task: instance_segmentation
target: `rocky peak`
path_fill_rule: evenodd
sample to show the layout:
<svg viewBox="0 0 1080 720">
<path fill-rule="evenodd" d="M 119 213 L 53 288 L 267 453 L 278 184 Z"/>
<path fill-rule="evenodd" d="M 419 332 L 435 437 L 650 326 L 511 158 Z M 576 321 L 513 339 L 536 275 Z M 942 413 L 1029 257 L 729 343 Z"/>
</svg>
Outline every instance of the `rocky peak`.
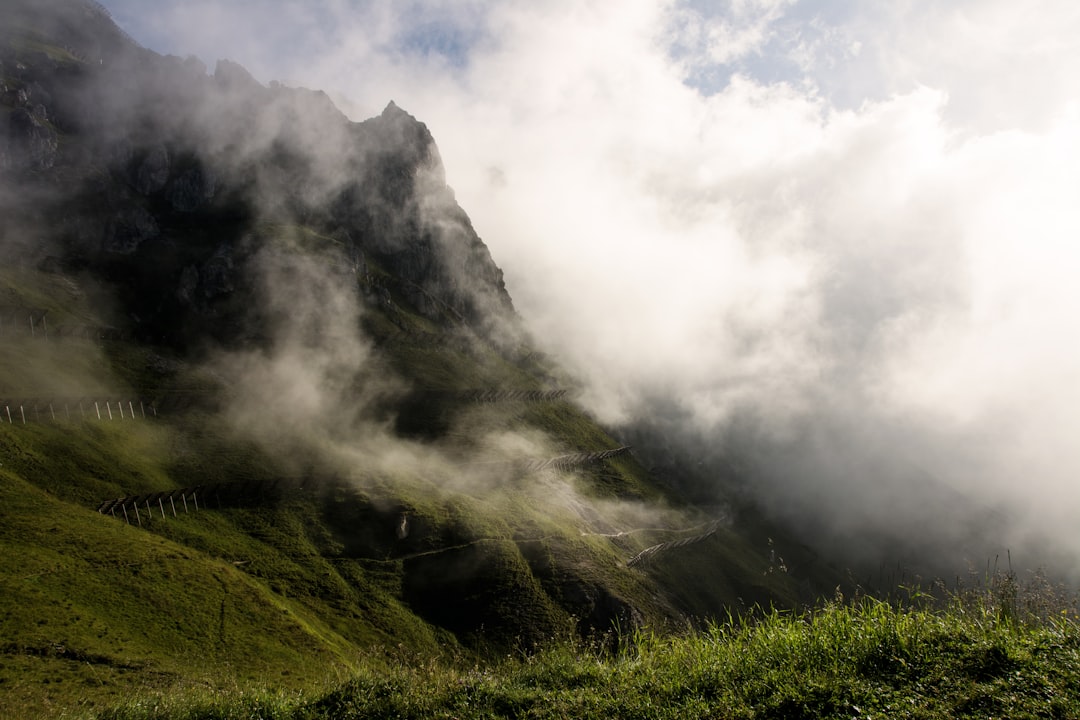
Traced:
<svg viewBox="0 0 1080 720">
<path fill-rule="evenodd" d="M 426 172 L 434 182 L 445 185 L 445 170 L 434 139 L 426 125 L 404 110 L 391 100 L 379 116 L 360 123 L 375 141 L 375 147 L 397 155 L 401 162 Z"/>
<path fill-rule="evenodd" d="M 216 64 L 213 78 L 219 85 L 228 91 L 241 92 L 250 92 L 265 89 L 242 65 L 227 59 L 219 59 Z"/>
<path fill-rule="evenodd" d="M 300 227 L 325 237 L 346 238 L 345 261 L 380 267 L 395 282 L 398 301 L 437 323 L 466 324 L 477 329 L 501 325 L 514 313 L 501 273 L 450 190 L 435 140 L 426 125 L 391 101 L 377 117 L 352 123 L 323 92 L 259 82 L 237 62 L 219 59 L 211 76 L 199 62 L 142 50 L 113 54 L 111 62 L 89 63 L 76 57 L 64 61 L 75 69 L 60 71 L 43 56 L 66 57 L 62 48 L 29 54 L 0 34 L 0 60 L 22 68 L 19 82 L 1 93 L 10 109 L 6 128 L 0 127 L 0 165 L 35 173 L 38 182 L 69 192 L 69 200 L 59 201 L 72 220 L 57 241 L 66 247 L 67 261 L 90 266 L 131 286 L 128 298 L 143 307 L 130 313 L 155 326 L 155 335 L 200 313 L 220 319 L 245 302 L 228 296 L 244 292 L 245 255 L 256 252 L 252 244 L 276 242 L 264 231 L 251 232 L 258 223 Z M 202 287 L 213 274 L 204 271 L 224 246 L 238 248 L 214 288 Z M 62 16 L 94 9 L 79 0 L 46 0 L 41 7 L 63 6 Z M 109 44 L 117 32 L 92 34 L 83 40 Z M 109 19 L 95 10 L 95 22 Z"/>
</svg>

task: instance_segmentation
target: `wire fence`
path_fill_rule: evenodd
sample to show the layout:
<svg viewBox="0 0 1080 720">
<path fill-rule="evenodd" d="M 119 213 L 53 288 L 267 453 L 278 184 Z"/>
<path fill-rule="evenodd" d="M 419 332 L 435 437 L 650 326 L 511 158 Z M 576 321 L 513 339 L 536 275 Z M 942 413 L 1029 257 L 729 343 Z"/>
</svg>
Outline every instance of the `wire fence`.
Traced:
<svg viewBox="0 0 1080 720">
<path fill-rule="evenodd" d="M 106 514 L 123 519 L 129 524 L 135 523 L 141 526 L 154 519 L 154 509 L 158 511 L 160 519 L 164 520 L 167 516 L 166 506 L 174 518 L 179 516 L 180 511 L 187 513 L 204 509 L 212 505 L 217 507 L 256 504 L 275 494 L 286 480 L 278 478 L 269 480 L 251 480 L 235 482 L 206 484 L 129 496 L 106 500 L 100 503 L 97 510 L 100 514 Z"/>
<path fill-rule="evenodd" d="M 16 305 L 0 305 L 0 338 L 30 338 L 44 340 L 64 338 L 75 338 L 102 341 L 123 340 L 127 335 L 116 327 L 77 322 L 73 320 L 57 321 L 46 308 Z"/>
<path fill-rule="evenodd" d="M 26 424 L 30 422 L 55 422 L 77 420 L 131 420 L 153 418 L 159 416 L 156 402 L 144 398 L 88 397 L 55 397 L 0 397 L 0 424 Z"/>
<path fill-rule="evenodd" d="M 703 532 L 687 537 L 651 546 L 643 550 L 628 561 L 626 566 L 631 567 L 652 561 L 657 555 L 703 541 L 714 535 L 722 527 L 722 521 L 717 520 L 708 524 Z"/>
</svg>

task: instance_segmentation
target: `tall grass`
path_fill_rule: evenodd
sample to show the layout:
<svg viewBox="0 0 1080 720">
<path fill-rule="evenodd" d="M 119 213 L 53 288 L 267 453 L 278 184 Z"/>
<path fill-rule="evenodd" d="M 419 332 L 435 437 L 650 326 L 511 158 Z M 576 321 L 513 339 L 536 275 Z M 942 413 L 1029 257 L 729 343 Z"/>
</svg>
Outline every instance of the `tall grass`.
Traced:
<svg viewBox="0 0 1080 720">
<path fill-rule="evenodd" d="M 951 594 L 944 605 L 917 591 L 903 605 L 867 598 L 835 599 L 803 614 L 772 610 L 751 618 L 732 618 L 680 636 L 638 632 L 621 637 L 618 643 L 564 639 L 538 652 L 481 665 L 417 659 L 394 669 L 364 670 L 338 688 L 308 696 L 269 693 L 228 697 L 177 697 L 135 701 L 99 716 L 113 720 L 152 718 L 254 718 L 308 720 L 327 718 L 712 718 L 891 718 L 1080 717 L 1080 632 L 1075 603 L 1058 593 L 1031 598 L 1012 578 L 1003 577 L 980 589 Z"/>
</svg>

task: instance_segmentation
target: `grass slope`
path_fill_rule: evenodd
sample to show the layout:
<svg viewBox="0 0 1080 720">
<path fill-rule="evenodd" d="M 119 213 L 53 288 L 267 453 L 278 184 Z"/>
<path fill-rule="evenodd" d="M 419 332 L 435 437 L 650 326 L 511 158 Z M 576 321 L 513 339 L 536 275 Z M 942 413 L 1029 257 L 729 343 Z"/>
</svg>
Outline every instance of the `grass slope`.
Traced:
<svg viewBox="0 0 1080 720">
<path fill-rule="evenodd" d="M 352 667 L 357 650 L 405 642 L 418 649 L 437 650 L 436 633 L 389 594 L 368 583 L 349 582 L 313 545 L 302 520 L 315 514 L 311 506 L 193 512 L 163 519 L 157 506 L 142 512 L 143 528 L 93 511 L 99 499 L 174 486 L 162 468 L 171 431 L 164 426 L 131 422 L 6 425 L 0 426 L 0 503 L 5 517 L 0 529 L 0 592 L 4 599 L 0 625 L 0 687 L 0 714 L 38 717 L 54 706 L 111 701 L 137 688 L 198 684 L 224 688 L 273 678 L 285 687 L 306 687 L 334 672 Z"/>
<path fill-rule="evenodd" d="M 317 442 L 293 458 L 288 472 L 264 446 L 235 429 L 207 403 L 137 419 L 42 406 L 40 398 L 223 398 L 219 379 L 162 350 L 138 344 L 123 329 L 110 341 L 32 336 L 27 329 L 6 328 L 0 342 L 0 386 L 5 404 L 38 402 L 0 427 L 0 713 L 5 717 L 48 717 L 112 706 L 135 693 L 182 697 L 265 688 L 311 692 L 337 679 L 422 658 L 458 662 L 538 650 L 570 631 L 586 637 L 639 626 L 667 627 L 688 612 L 709 615 L 754 599 L 792 606 L 799 598 L 794 581 L 769 574 L 768 548 L 760 538 L 746 542 L 730 530 L 642 568 L 627 568 L 627 560 L 655 543 L 676 539 L 705 518 L 687 511 L 630 454 L 569 470 L 519 471 L 508 460 L 608 450 L 621 444 L 569 401 L 477 403 L 467 393 L 487 389 L 539 390 L 562 386 L 558 371 L 542 358 L 491 346 L 460 330 L 435 328 L 401 301 L 391 315 L 369 306 L 362 317 L 380 362 L 419 391 L 420 401 L 399 447 L 415 457 L 399 468 L 343 467 L 323 461 Z M 48 308 L 51 325 L 109 326 L 89 282 L 25 269 L 0 271 L 6 306 Z M 274 481 L 306 467 L 281 490 L 219 507 L 204 496 L 202 510 L 152 506 L 125 520 L 95 512 L 102 500 L 211 483 Z M 320 237 L 288 227 L 284 243 L 321 241 Z M 685 593 L 688 576 L 701 591 Z M 396 532 L 407 517 L 409 533 Z"/>
<path fill-rule="evenodd" d="M 756 620 L 731 620 L 681 638 L 643 633 L 624 639 L 622 650 L 612 653 L 599 646 L 568 640 L 529 657 L 509 657 L 493 664 L 468 666 L 429 662 L 395 668 L 366 667 L 341 687 L 312 697 L 269 692 L 218 699 L 199 693 L 137 699 L 98 716 L 115 720 L 261 717 L 270 720 L 306 720 L 381 717 L 414 718 L 861 718 L 1070 718 L 1080 716 L 1080 629 L 1073 606 L 1056 606 L 1051 617 L 1019 616 L 987 595 L 954 599 L 946 608 L 898 607 L 876 601 L 834 602 L 806 614 L 769 613 Z"/>
</svg>

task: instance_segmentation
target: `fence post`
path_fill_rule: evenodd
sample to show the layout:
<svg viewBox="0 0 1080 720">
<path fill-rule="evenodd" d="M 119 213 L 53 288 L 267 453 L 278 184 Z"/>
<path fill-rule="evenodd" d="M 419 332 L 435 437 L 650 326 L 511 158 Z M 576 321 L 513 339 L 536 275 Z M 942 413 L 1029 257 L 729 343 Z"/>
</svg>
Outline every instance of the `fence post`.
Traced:
<svg viewBox="0 0 1080 720">
<path fill-rule="evenodd" d="M 94 401 L 95 408 L 97 415 L 98 420 L 102 420 L 101 419 L 100 409 L 98 401 Z"/>
</svg>

